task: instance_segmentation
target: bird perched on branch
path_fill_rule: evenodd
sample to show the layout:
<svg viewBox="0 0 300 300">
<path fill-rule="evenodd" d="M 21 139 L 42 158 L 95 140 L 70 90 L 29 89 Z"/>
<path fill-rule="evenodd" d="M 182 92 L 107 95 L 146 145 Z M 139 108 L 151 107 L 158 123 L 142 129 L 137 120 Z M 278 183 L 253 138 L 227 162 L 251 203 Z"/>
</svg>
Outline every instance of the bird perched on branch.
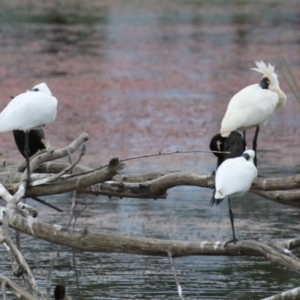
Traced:
<svg viewBox="0 0 300 300">
<path fill-rule="evenodd" d="M 40 83 L 31 90 L 14 97 L 0 114 L 0 132 L 4 132 L 16 130 L 21 130 L 25 132 L 25 139 L 24 152 L 26 157 L 27 169 L 27 180 L 30 181 L 30 168 L 29 159 L 30 155 L 29 140 L 29 132 L 32 130 L 40 129 L 55 120 L 57 111 L 57 99 L 52 96 L 51 92 L 46 83 Z"/>
<path fill-rule="evenodd" d="M 253 84 L 243 89 L 232 97 L 229 103 L 221 124 L 221 130 L 220 130 L 222 137 L 228 137 L 232 131 L 236 130 L 243 131 L 256 127 L 255 135 L 253 141 L 253 150 L 256 151 L 257 147 L 257 139 L 259 131 L 261 125 L 265 125 L 273 113 L 285 105 L 286 101 L 286 95 L 280 88 L 274 66 L 270 64 L 266 64 L 262 61 L 255 62 L 257 68 L 251 69 L 263 74 L 263 76 L 259 84 Z M 256 157 L 255 159 L 255 166 L 256 164 Z"/>
<path fill-rule="evenodd" d="M 229 214 L 232 228 L 233 239 L 226 243 L 225 246 L 230 242 L 236 243 L 237 239 L 235 235 L 234 224 L 234 216 L 231 207 L 231 198 L 238 197 L 244 195 L 250 188 L 255 177 L 257 177 L 257 169 L 254 164 L 255 151 L 251 150 L 246 150 L 242 156 L 234 158 L 230 158 L 226 160 L 221 164 L 217 170 L 215 180 L 215 188 L 216 190 L 213 201 L 217 205 L 226 197 L 228 197 L 229 210 Z"/>
</svg>

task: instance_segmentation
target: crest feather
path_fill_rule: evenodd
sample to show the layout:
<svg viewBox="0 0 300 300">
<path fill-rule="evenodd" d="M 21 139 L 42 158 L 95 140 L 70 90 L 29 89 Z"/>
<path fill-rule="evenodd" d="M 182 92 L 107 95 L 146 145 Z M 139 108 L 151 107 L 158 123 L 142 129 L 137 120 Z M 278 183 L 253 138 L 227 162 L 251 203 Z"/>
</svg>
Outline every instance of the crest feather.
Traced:
<svg viewBox="0 0 300 300">
<path fill-rule="evenodd" d="M 251 70 L 253 70 L 257 72 L 265 74 L 262 76 L 265 77 L 269 78 L 271 82 L 270 85 L 271 88 L 277 87 L 277 88 L 279 87 L 279 83 L 277 78 L 277 74 L 275 72 L 275 68 L 273 65 L 269 64 L 267 64 L 261 60 L 262 61 L 256 61 L 255 63 L 257 67 L 258 68 L 251 68 Z"/>
<path fill-rule="evenodd" d="M 251 68 L 251 70 L 253 70 L 263 74 L 265 78 L 266 77 L 269 78 L 271 82 L 275 85 L 279 85 L 277 79 L 277 75 L 275 72 L 275 67 L 269 63 L 267 64 L 263 61 L 256 61 L 255 63 L 257 67 L 258 68 Z"/>
</svg>

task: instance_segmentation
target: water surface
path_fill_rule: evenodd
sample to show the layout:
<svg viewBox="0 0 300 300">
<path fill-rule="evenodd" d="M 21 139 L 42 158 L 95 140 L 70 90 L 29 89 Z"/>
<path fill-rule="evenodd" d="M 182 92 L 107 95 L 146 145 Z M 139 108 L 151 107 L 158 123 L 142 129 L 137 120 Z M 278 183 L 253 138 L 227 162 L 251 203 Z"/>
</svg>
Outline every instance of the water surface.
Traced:
<svg viewBox="0 0 300 300">
<path fill-rule="evenodd" d="M 299 23 L 300 8 L 297 0 L 278 2 L 269 0 L 261 1 L 157 1 L 118 0 L 110 1 L 55 1 L 48 3 L 33 1 L 2 1 L 0 7 L 0 61 L 1 107 L 5 106 L 11 97 L 45 80 L 59 101 L 58 119 L 44 130 L 53 146 L 64 146 L 85 130 L 90 136 L 83 164 L 93 166 L 106 163 L 112 157 L 124 158 L 145 153 L 179 150 L 207 150 L 210 138 L 219 131 L 220 123 L 228 102 L 237 91 L 259 80 L 261 75 L 249 70 L 255 60 L 266 60 L 277 66 L 281 86 L 288 96 L 288 104 L 272 117 L 267 127 L 262 129 L 259 139 L 259 173 L 266 176 L 299 174 L 298 150 L 300 139 L 299 119 L 300 107 L 280 74 L 284 72 L 283 57 L 287 60 L 296 77 L 300 78 L 299 59 L 300 42 Z M 78 227 L 87 226 L 96 232 L 182 240 L 229 240 L 231 233 L 226 201 L 218 207 L 209 207 L 210 190 L 192 187 L 170 189 L 167 200 L 109 199 L 105 197 L 80 196 L 88 205 L 77 222 Z M 296 273 L 276 266 L 258 257 L 220 257 L 211 256 L 178 258 L 175 262 L 185 299 L 259 299 L 298 286 Z M 177 294 L 172 272 L 167 258 L 119 254 L 86 253 L 76 252 L 76 259 L 80 282 L 80 289 L 84 299 L 177 299 Z M 299 211 L 252 195 L 233 201 L 238 238 L 265 240 L 293 237 L 297 235 Z M 216 167 L 213 155 L 200 154 L 167 156 L 128 162 L 124 173 L 144 173 L 169 169 L 191 170 L 200 174 L 210 173 Z M 41 288 L 45 288 L 47 268 L 57 246 L 23 235 L 23 250 Z M 67 284 L 70 295 L 77 296 L 71 249 L 64 247 L 53 272 L 53 284 L 60 282 Z M 54 223 L 65 224 L 69 212 L 71 197 L 69 193 L 61 197 L 50 197 L 53 203 L 63 207 L 65 213 L 61 215 L 32 202 L 38 209 L 41 218 Z M 10 164 L 22 161 L 15 147 L 11 133 L 1 134 L 2 159 Z M 1 254 L 2 273 L 11 275 L 5 254 Z M 249 131 L 248 135 L 249 143 L 254 132 Z"/>
</svg>

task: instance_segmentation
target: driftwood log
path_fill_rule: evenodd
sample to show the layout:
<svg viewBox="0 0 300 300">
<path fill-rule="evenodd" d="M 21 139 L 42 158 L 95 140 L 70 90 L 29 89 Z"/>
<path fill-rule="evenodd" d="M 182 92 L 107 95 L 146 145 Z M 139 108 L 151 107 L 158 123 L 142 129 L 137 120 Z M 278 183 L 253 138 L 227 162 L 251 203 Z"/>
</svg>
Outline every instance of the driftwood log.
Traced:
<svg viewBox="0 0 300 300">
<path fill-rule="evenodd" d="M 214 189 L 214 175 L 201 175 L 187 171 L 168 171 L 131 176 L 118 174 L 124 168 L 125 163 L 117 158 L 111 159 L 107 165 L 94 169 L 79 165 L 80 160 L 84 153 L 84 144 L 88 139 L 88 134 L 82 134 L 68 146 L 62 149 L 48 149 L 31 158 L 30 164 L 32 172 L 30 185 L 27 184 L 26 172 L 23 164 L 19 167 L 12 166 L 3 168 L 0 174 L 0 196 L 7 202 L 6 206 L 0 206 L 0 221 L 2 225 L 0 233 L 0 242 L 5 244 L 12 263 L 15 275 L 25 274 L 28 289 L 24 289 L 5 276 L 0 275 L 0 281 L 2 281 L 2 294 L 8 288 L 17 295 L 22 295 L 23 299 L 47 299 L 38 288 L 30 269 L 21 253 L 11 240 L 8 233 L 8 226 L 19 231 L 44 240 L 84 251 L 111 252 L 117 252 L 146 255 L 177 257 L 192 255 L 238 255 L 261 256 L 274 263 L 300 273 L 300 259 L 290 251 L 300 246 L 300 237 L 288 240 L 277 240 L 267 244 L 251 240 L 239 241 L 236 245 L 230 244 L 225 247 L 223 241 L 198 241 L 192 242 L 168 240 L 150 239 L 138 237 L 99 234 L 91 232 L 87 228 L 79 229 L 74 229 L 44 222 L 37 217 L 38 213 L 20 200 L 25 197 L 38 197 L 44 195 L 50 195 L 74 191 L 85 193 L 126 198 L 167 199 L 167 190 L 175 186 L 188 185 Z M 251 192 L 267 199 L 291 206 L 300 207 L 300 175 L 281 178 L 257 178 L 252 185 Z M 79 157 L 72 163 L 57 162 L 56 159 L 69 156 L 82 146 Z M 287 296 L 279 299 L 294 299 Z M 287 292 L 286 296 L 292 294 Z"/>
</svg>

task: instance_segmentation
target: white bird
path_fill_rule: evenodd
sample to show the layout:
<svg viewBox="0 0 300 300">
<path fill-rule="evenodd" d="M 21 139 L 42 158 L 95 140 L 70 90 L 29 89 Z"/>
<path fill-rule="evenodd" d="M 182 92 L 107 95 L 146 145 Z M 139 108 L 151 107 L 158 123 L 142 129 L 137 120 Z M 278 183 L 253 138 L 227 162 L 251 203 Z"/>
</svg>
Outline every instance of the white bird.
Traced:
<svg viewBox="0 0 300 300">
<path fill-rule="evenodd" d="M 30 91 L 20 94 L 12 99 L 1 113 L 0 116 L 0 132 L 5 132 L 15 130 L 21 130 L 25 132 L 25 152 L 26 156 L 28 181 L 30 180 L 29 151 L 29 132 L 32 130 L 40 129 L 55 120 L 57 111 L 57 99 L 52 96 L 51 92 L 46 83 L 41 83 L 37 85 Z"/>
<path fill-rule="evenodd" d="M 257 145 L 257 138 L 260 126 L 266 124 L 268 120 L 274 112 L 284 106 L 286 102 L 286 95 L 280 88 L 274 66 L 270 64 L 266 64 L 262 61 L 255 62 L 257 68 L 251 69 L 264 74 L 259 84 L 253 84 L 243 89 L 232 97 L 229 103 L 221 124 L 221 130 L 220 130 L 222 137 L 228 137 L 232 131 L 236 130 L 243 131 L 256 127 L 256 130 L 253 142 L 253 150 L 256 151 Z"/>
<path fill-rule="evenodd" d="M 257 177 L 257 169 L 254 164 L 255 151 L 251 150 L 246 150 L 242 156 L 225 160 L 219 167 L 217 170 L 215 180 L 215 185 L 216 191 L 214 196 L 216 204 L 218 204 L 226 197 L 228 197 L 229 210 L 229 214 L 232 228 L 233 235 L 233 239 L 226 243 L 225 246 L 229 243 L 237 241 L 235 234 L 234 226 L 233 213 L 231 207 L 230 199 L 235 197 L 239 197 L 245 194 L 250 188 L 255 177 Z"/>
</svg>

